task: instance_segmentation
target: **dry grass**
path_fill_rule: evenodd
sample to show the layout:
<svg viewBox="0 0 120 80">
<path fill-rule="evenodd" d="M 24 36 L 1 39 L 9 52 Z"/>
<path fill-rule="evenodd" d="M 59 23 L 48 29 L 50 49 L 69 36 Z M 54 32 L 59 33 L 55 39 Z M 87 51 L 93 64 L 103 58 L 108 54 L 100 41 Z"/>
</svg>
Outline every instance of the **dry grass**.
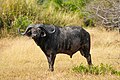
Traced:
<svg viewBox="0 0 120 80">
<path fill-rule="evenodd" d="M 55 71 L 53 72 L 49 72 L 48 69 L 48 64 L 46 58 L 44 54 L 36 45 L 32 39 L 25 37 L 19 37 L 17 38 L 12 39 L 10 38 L 5 38 L 0 40 L 0 80 L 120 80 L 120 77 L 115 75 L 111 75 L 107 74 L 103 76 L 103 75 L 82 74 L 76 73 L 72 71 L 73 66 L 79 65 L 81 63 L 87 65 L 85 58 L 81 56 L 79 52 L 78 52 L 74 55 L 72 59 L 67 55 L 61 54 L 57 55 L 56 61 L 55 64 Z M 100 63 L 107 64 L 111 64 L 115 69 L 120 70 L 120 55 L 119 51 L 120 47 L 120 35 L 116 32 L 105 32 L 104 30 L 92 29 L 86 29 L 90 32 L 92 41 L 92 46 L 91 51 L 93 63 L 95 65 L 99 65 Z"/>
</svg>

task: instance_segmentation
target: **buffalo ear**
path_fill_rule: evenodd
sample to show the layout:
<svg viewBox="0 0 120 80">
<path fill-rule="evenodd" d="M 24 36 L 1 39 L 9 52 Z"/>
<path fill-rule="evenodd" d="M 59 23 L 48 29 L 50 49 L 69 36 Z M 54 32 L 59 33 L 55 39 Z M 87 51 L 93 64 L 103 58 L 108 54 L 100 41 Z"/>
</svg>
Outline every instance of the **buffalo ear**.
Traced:
<svg viewBox="0 0 120 80">
<path fill-rule="evenodd" d="M 41 31 L 40 37 L 41 36 L 42 37 L 46 37 L 46 32 L 45 31 Z"/>
</svg>

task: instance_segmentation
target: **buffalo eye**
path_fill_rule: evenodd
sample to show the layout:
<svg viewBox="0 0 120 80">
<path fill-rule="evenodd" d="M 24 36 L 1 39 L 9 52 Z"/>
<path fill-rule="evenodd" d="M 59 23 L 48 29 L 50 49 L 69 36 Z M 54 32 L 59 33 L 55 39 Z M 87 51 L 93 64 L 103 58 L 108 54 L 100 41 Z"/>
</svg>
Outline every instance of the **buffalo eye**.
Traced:
<svg viewBox="0 0 120 80">
<path fill-rule="evenodd" d="M 45 37 L 46 35 L 47 34 L 43 31 L 41 31 L 41 37 Z"/>
</svg>

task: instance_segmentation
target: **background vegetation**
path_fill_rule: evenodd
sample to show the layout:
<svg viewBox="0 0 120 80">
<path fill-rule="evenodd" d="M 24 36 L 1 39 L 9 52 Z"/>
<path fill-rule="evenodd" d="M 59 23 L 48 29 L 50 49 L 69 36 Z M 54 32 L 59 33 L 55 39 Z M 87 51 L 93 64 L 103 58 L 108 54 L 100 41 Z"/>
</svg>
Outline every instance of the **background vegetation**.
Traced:
<svg viewBox="0 0 120 80">
<path fill-rule="evenodd" d="M 42 23 L 58 25 L 62 26 L 75 25 L 79 25 L 85 27 L 87 26 L 92 27 L 98 25 L 100 25 L 96 27 L 98 27 L 101 25 L 106 27 L 107 25 L 107 29 L 110 28 L 118 28 L 120 33 L 120 26 L 119 28 L 120 23 L 120 19 L 119 8 L 120 1 L 118 0 L 105 0 L 107 1 L 102 0 L 98 1 L 100 0 L 0 0 L 0 37 L 11 36 L 11 35 L 13 36 L 17 34 L 17 28 L 21 27 L 21 28 L 25 29 L 29 24 L 36 23 Z"/>
<path fill-rule="evenodd" d="M 82 25 L 82 21 L 83 17 L 87 16 L 88 14 L 84 12 L 85 8 L 85 6 L 91 2 L 93 1 L 85 0 L 0 0 L 0 30 L 1 32 L 0 36 L 7 36 L 13 34 L 11 35 L 16 35 L 17 31 L 17 27 L 18 28 L 20 27 L 24 29 L 25 28 L 30 24 L 35 23 L 40 23 L 53 24 L 62 26 L 71 25 Z"/>
</svg>

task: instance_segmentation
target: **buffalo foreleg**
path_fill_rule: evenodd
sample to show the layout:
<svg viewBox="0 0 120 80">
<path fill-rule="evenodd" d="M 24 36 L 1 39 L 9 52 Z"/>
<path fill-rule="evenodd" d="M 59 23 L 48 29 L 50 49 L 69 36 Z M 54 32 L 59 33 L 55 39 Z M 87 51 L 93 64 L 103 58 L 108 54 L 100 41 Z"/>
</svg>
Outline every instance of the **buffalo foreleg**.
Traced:
<svg viewBox="0 0 120 80">
<path fill-rule="evenodd" d="M 56 56 L 55 54 L 51 54 L 48 56 L 47 54 L 48 65 L 49 63 L 49 69 L 50 71 L 54 71 L 54 63 Z"/>
</svg>

